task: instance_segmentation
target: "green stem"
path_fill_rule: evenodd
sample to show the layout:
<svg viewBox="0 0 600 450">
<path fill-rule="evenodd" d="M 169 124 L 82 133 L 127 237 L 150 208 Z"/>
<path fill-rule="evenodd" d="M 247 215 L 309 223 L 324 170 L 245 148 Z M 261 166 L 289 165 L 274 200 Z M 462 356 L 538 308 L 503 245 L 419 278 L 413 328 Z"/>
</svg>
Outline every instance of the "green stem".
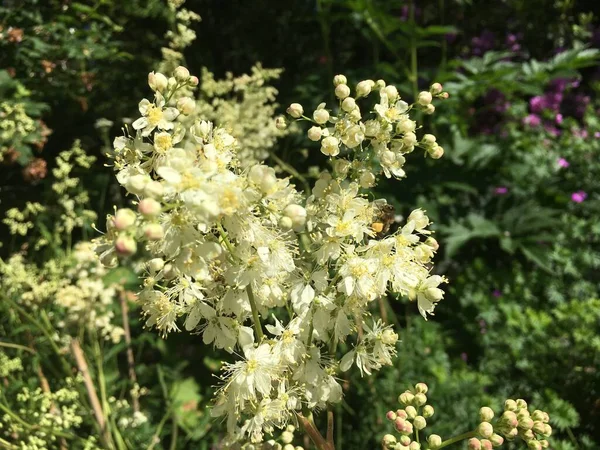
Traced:
<svg viewBox="0 0 600 450">
<path fill-rule="evenodd" d="M 235 250 L 233 246 L 229 240 L 227 233 L 220 222 L 217 223 L 217 228 L 222 239 L 229 252 L 233 255 L 233 254 Z"/>
<path fill-rule="evenodd" d="M 0 446 L 3 448 L 10 449 L 8 450 L 16 449 L 18 448 L 14 446 L 5 440 L 1 438 L 0 439 Z"/>
<path fill-rule="evenodd" d="M 257 307 L 256 302 L 250 283 L 246 288 L 251 309 L 253 318 L 254 326 L 257 336 L 257 341 L 260 343 L 263 339 L 264 336 Z"/>
<path fill-rule="evenodd" d="M 299 173 L 296 169 L 288 164 L 280 158 L 273 152 L 271 151 L 270 156 L 277 164 L 281 166 L 281 168 L 296 178 L 302 183 L 307 195 L 311 192 L 309 183 L 304 176 Z"/>
<path fill-rule="evenodd" d="M 413 100 L 416 101 L 418 94 L 418 78 L 417 71 L 418 73 L 417 58 L 417 49 L 415 35 L 413 31 L 410 38 L 411 64 L 411 79 L 413 87 Z M 413 27 L 417 27 L 414 19 L 415 13 L 415 4 L 414 0 L 411 0 L 409 7 L 409 12 L 410 20 L 413 26 Z"/>
<path fill-rule="evenodd" d="M 5 342 L 0 341 L 0 347 L 12 348 L 22 350 L 29 352 L 36 355 L 36 351 L 28 347 L 18 344 L 11 343 Z"/>
<path fill-rule="evenodd" d="M 436 450 L 438 450 L 442 448 L 450 445 L 465 439 L 467 439 L 475 436 L 475 431 L 470 431 L 468 432 L 467 432 L 442 442 L 440 446 L 436 447 Z"/>
</svg>

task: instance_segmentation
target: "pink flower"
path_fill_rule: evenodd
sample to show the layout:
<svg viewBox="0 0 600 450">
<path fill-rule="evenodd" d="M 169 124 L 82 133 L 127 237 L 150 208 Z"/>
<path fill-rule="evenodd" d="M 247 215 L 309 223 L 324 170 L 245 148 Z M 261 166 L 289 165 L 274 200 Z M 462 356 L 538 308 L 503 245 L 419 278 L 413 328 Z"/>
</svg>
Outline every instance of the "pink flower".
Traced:
<svg viewBox="0 0 600 450">
<path fill-rule="evenodd" d="M 555 116 L 555 120 L 557 124 L 561 124 L 563 121 L 563 115 L 559 113 Z"/>
<path fill-rule="evenodd" d="M 571 199 L 572 201 L 578 203 L 582 203 L 587 197 L 587 193 L 583 191 L 578 191 L 573 193 L 572 192 Z"/>
<path fill-rule="evenodd" d="M 507 193 L 508 193 L 508 188 L 504 186 L 499 186 L 494 189 L 494 193 L 497 195 L 503 195 Z"/>
<path fill-rule="evenodd" d="M 567 160 L 563 158 L 559 158 L 558 162 L 558 166 L 562 168 L 566 168 L 570 166 L 570 164 Z"/>
<path fill-rule="evenodd" d="M 539 116 L 534 114 L 529 114 L 528 116 L 523 119 L 524 124 L 529 126 L 536 127 L 540 125 L 541 124 L 541 120 Z"/>
</svg>

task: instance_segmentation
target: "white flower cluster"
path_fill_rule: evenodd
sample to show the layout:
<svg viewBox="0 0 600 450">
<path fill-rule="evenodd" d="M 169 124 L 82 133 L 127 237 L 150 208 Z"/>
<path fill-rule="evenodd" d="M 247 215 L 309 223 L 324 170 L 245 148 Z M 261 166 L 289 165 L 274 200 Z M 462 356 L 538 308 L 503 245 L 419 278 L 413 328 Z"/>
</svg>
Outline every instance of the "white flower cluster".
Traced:
<svg viewBox="0 0 600 450">
<path fill-rule="evenodd" d="M 121 209 L 107 219 L 107 233 L 96 243 L 103 262 L 115 265 L 118 256 L 127 257 L 141 250 L 147 262 L 143 288 L 138 295 L 149 327 L 156 327 L 163 336 L 182 328 L 202 335 L 203 343 L 241 355 L 240 360 L 225 365 L 213 415 L 226 417 L 230 436 L 261 443 L 264 434 L 284 427 L 304 409 L 321 409 L 342 400 L 342 389 L 335 374 L 356 364 L 364 375 L 392 362 L 398 335 L 379 320 L 368 326 L 369 308 L 375 300 L 392 292 L 410 297 L 425 317 L 443 297 L 442 276 L 430 275 L 431 263 L 437 244 L 427 229 L 429 221 L 423 210 L 414 210 L 401 230 L 385 236 L 377 217 L 384 200 L 370 201 L 362 190 L 373 186 L 379 173 L 400 175 L 405 153 L 424 142 L 409 138 L 417 127 L 407 114 L 417 106 L 402 105 L 394 88 L 383 83 L 361 82 L 361 93 L 379 88 L 381 100 L 376 118 L 362 123 L 357 103 L 348 102 L 348 94 L 337 84 L 336 93 L 342 100 L 338 117 L 321 106 L 314 113 L 317 124 L 333 123 L 331 128 L 318 127 L 323 138 L 322 150 L 333 157 L 333 172 L 323 172 L 306 199 L 287 179 L 278 179 L 273 168 L 260 164 L 247 166 L 240 161 L 239 142 L 225 130 L 195 116 L 193 99 L 177 94 L 199 84 L 186 68 L 178 67 L 171 78 L 152 72 L 148 79 L 155 98 L 139 102 L 141 117 L 133 122 L 133 133 L 115 139 L 114 162 L 118 180 L 135 199 L 137 210 Z M 336 349 L 339 343 L 355 344 L 339 361 Z M 293 117 L 303 117 L 302 106 L 295 104 L 288 109 Z"/>
</svg>

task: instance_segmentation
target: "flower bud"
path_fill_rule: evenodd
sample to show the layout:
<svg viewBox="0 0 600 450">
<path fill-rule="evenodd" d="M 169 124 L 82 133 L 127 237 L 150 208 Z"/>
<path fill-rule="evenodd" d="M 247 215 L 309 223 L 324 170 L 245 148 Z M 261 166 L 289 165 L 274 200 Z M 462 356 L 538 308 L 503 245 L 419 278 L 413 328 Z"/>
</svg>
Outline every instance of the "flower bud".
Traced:
<svg viewBox="0 0 600 450">
<path fill-rule="evenodd" d="M 177 108 L 181 113 L 185 115 L 189 115 L 193 113 L 195 109 L 196 105 L 195 101 L 192 98 L 188 97 L 182 97 L 178 99 L 177 104 Z"/>
<path fill-rule="evenodd" d="M 417 383 L 415 386 L 415 391 L 418 393 L 426 394 L 428 391 L 428 386 L 424 383 Z"/>
<path fill-rule="evenodd" d="M 161 204 L 157 201 L 151 198 L 142 199 L 138 205 L 138 211 L 146 217 L 155 217 L 159 215 L 161 211 Z"/>
<path fill-rule="evenodd" d="M 494 415 L 494 413 L 492 409 L 488 407 L 482 407 L 479 412 L 479 416 L 481 421 L 484 422 L 489 422 L 493 419 Z"/>
<path fill-rule="evenodd" d="M 395 421 L 397 417 L 397 416 L 396 412 L 392 411 L 388 411 L 386 414 L 386 418 L 391 421 Z"/>
<path fill-rule="evenodd" d="M 397 122 L 396 127 L 396 131 L 403 134 L 411 132 L 413 135 L 416 128 L 416 124 L 414 121 L 407 117 L 403 117 Z M 415 144 L 416 142 L 416 135 L 415 137 Z"/>
<path fill-rule="evenodd" d="M 432 148 L 428 149 L 428 153 L 432 158 L 433 159 L 440 159 L 444 154 L 444 148 L 436 144 Z"/>
<path fill-rule="evenodd" d="M 483 422 L 481 423 L 480 423 L 477 429 L 477 433 L 481 436 L 485 438 L 489 438 L 493 435 L 494 431 L 493 426 L 488 422 Z"/>
<path fill-rule="evenodd" d="M 486 439 L 483 439 L 479 442 L 481 442 L 481 446 L 482 450 L 492 450 L 493 446 L 490 440 Z"/>
<path fill-rule="evenodd" d="M 417 100 L 418 101 L 416 102 L 422 106 L 427 106 L 431 104 L 433 98 L 431 93 L 426 91 L 423 91 L 418 94 Z"/>
<path fill-rule="evenodd" d="M 411 442 L 411 438 L 408 436 L 404 435 L 400 437 L 400 444 L 404 445 L 405 446 L 409 446 Z"/>
<path fill-rule="evenodd" d="M 526 441 L 534 440 L 535 438 L 535 436 L 532 430 L 525 430 L 527 431 L 522 431 L 520 434 L 521 437 Z"/>
<path fill-rule="evenodd" d="M 412 442 L 411 442 L 409 446 L 409 450 L 420 450 L 421 448 L 420 443 L 414 441 Z"/>
<path fill-rule="evenodd" d="M 321 141 L 321 152 L 326 155 L 331 156 L 336 156 L 340 153 L 339 146 L 339 141 L 336 137 L 332 136 L 328 136 Z"/>
<path fill-rule="evenodd" d="M 533 450 L 542 450 L 542 446 L 539 441 L 535 440 L 531 440 L 527 443 L 528 449 Z"/>
<path fill-rule="evenodd" d="M 157 181 L 152 180 L 147 183 L 144 188 L 143 194 L 147 197 L 154 198 L 154 199 L 163 197 L 162 196 L 164 191 L 164 189 L 161 183 Z"/>
<path fill-rule="evenodd" d="M 366 171 L 361 174 L 359 178 L 359 182 L 360 186 L 366 189 L 374 186 L 375 184 L 376 179 L 375 175 L 371 172 L 370 171 Z"/>
<path fill-rule="evenodd" d="M 427 425 L 426 419 L 422 416 L 416 416 L 413 421 L 413 423 L 414 427 L 418 430 L 420 430 L 424 429 Z"/>
<path fill-rule="evenodd" d="M 406 407 L 405 410 L 409 419 L 413 419 L 417 416 L 417 412 L 415 407 L 410 405 Z"/>
<path fill-rule="evenodd" d="M 413 431 L 413 427 L 411 423 L 401 418 L 397 418 L 395 421 L 395 426 L 396 430 L 402 434 L 408 435 L 412 434 Z"/>
<path fill-rule="evenodd" d="M 412 403 L 414 399 L 414 393 L 413 395 L 410 391 L 406 391 L 400 395 L 398 399 L 398 400 L 401 404 L 408 405 Z"/>
<path fill-rule="evenodd" d="M 517 408 L 522 409 L 523 409 L 527 410 L 528 406 L 527 402 L 525 400 L 521 399 L 517 399 L 516 402 Z"/>
<path fill-rule="evenodd" d="M 468 442 L 468 449 L 471 450 L 481 450 L 481 442 L 476 438 L 470 438 Z"/>
<path fill-rule="evenodd" d="M 278 116 L 276 119 L 275 124 L 276 128 L 280 130 L 284 130 L 287 128 L 287 124 L 285 118 L 282 116 Z"/>
<path fill-rule="evenodd" d="M 295 450 L 295 447 L 291 444 L 285 444 L 282 449 L 283 450 Z M 275 450 L 277 450 L 275 446 L 274 449 Z M 280 444 L 275 444 L 278 445 Z"/>
<path fill-rule="evenodd" d="M 390 434 L 386 434 L 383 438 L 382 441 L 382 445 L 386 448 L 392 448 L 392 446 L 396 445 L 397 442 L 396 437 Z"/>
<path fill-rule="evenodd" d="M 134 254 L 137 250 L 137 245 L 135 241 L 131 236 L 125 235 L 121 235 L 116 238 L 115 244 L 115 249 L 117 253 L 121 256 L 129 256 Z"/>
<path fill-rule="evenodd" d="M 498 434 L 494 433 L 489 439 L 492 444 L 493 447 L 497 447 L 502 445 L 504 443 L 504 439 Z"/>
<path fill-rule="evenodd" d="M 506 399 L 504 407 L 505 407 L 505 410 L 512 411 L 517 411 L 518 407 L 517 408 L 517 404 L 514 400 L 510 399 Z"/>
<path fill-rule="evenodd" d="M 383 89 L 384 93 L 388 96 L 389 101 L 394 101 L 399 98 L 399 94 L 397 89 L 396 87 L 392 85 L 388 85 Z"/>
<path fill-rule="evenodd" d="M 291 218 L 284 216 L 282 217 L 281 217 L 279 221 L 279 225 L 282 229 L 286 230 L 290 230 L 293 226 L 293 223 Z"/>
<path fill-rule="evenodd" d="M 174 76 L 176 80 L 180 82 L 184 82 L 188 81 L 190 77 L 190 73 L 188 69 L 182 66 L 178 66 L 174 71 Z"/>
<path fill-rule="evenodd" d="M 165 263 L 163 259 L 159 258 L 154 258 L 147 262 L 149 271 L 152 273 L 156 273 L 163 269 L 165 265 Z"/>
<path fill-rule="evenodd" d="M 532 430 L 536 433 L 541 434 L 543 434 L 545 430 L 545 424 L 540 420 L 536 421 L 533 424 Z"/>
<path fill-rule="evenodd" d="M 285 444 L 289 444 L 293 441 L 294 435 L 292 432 L 288 431 L 284 431 L 281 435 L 281 441 Z"/>
<path fill-rule="evenodd" d="M 320 140 L 322 136 L 322 128 L 317 126 L 314 126 L 309 129 L 307 133 L 310 140 L 315 142 Z"/>
<path fill-rule="evenodd" d="M 199 80 L 197 76 L 190 76 L 189 81 L 189 83 L 193 86 L 198 86 L 199 82 Z"/>
<path fill-rule="evenodd" d="M 530 430 L 533 426 L 534 422 L 533 421 L 530 417 L 526 417 L 520 420 L 519 421 L 518 428 L 525 430 Z"/>
<path fill-rule="evenodd" d="M 518 435 L 518 430 L 515 426 L 515 428 L 511 428 L 509 431 L 504 433 L 505 437 L 509 440 L 515 439 Z"/>
<path fill-rule="evenodd" d="M 426 404 L 427 402 L 427 398 L 425 394 L 421 393 L 417 393 L 415 396 L 414 401 L 417 406 L 421 406 Z"/>
<path fill-rule="evenodd" d="M 150 72 L 148 76 L 148 84 L 153 91 L 163 92 L 167 87 L 168 83 L 167 77 L 161 73 Z"/>
<path fill-rule="evenodd" d="M 414 132 L 408 132 L 406 133 L 405 133 L 402 139 L 403 144 L 407 146 L 412 146 L 416 145 L 417 142 L 417 138 Z"/>
<path fill-rule="evenodd" d="M 114 219 L 114 226 L 117 230 L 122 231 L 134 225 L 136 221 L 137 216 L 133 210 L 127 208 L 123 208 L 116 211 Z"/>
<path fill-rule="evenodd" d="M 360 82 L 359 82 L 356 87 L 356 96 L 359 97 L 365 97 L 369 95 L 375 83 L 371 80 L 364 80 Z"/>
<path fill-rule="evenodd" d="M 287 108 L 287 112 L 291 117 L 296 118 L 301 118 L 304 112 L 302 105 L 298 103 L 293 103 Z"/>
<path fill-rule="evenodd" d="M 436 143 L 436 138 L 434 135 L 430 134 L 425 134 L 422 138 L 420 144 L 426 147 L 433 147 Z"/>
<path fill-rule="evenodd" d="M 338 84 L 335 89 L 335 96 L 342 100 L 349 96 L 350 94 L 350 88 L 345 84 Z"/>
<path fill-rule="evenodd" d="M 339 75 L 334 76 L 333 81 L 334 86 L 336 87 L 339 85 L 346 85 L 347 83 L 347 77 L 341 74 L 337 74 Z"/>
<path fill-rule="evenodd" d="M 144 234 L 146 238 L 152 241 L 156 241 L 162 239 L 164 236 L 164 232 L 163 228 L 160 224 L 156 223 L 149 223 L 144 228 Z"/>
<path fill-rule="evenodd" d="M 319 124 L 322 125 L 326 123 L 329 119 L 330 115 L 328 111 L 324 109 L 321 108 L 314 111 L 313 115 L 313 119 Z"/>
<path fill-rule="evenodd" d="M 433 434 L 429 436 L 427 440 L 430 448 L 434 450 L 442 444 L 442 439 L 438 434 Z"/>
<path fill-rule="evenodd" d="M 394 331 L 390 329 L 387 329 L 383 331 L 381 338 L 382 343 L 386 345 L 395 345 L 398 340 L 398 335 Z"/>
<path fill-rule="evenodd" d="M 540 410 L 536 410 L 531 414 L 531 418 L 535 421 L 542 421 L 543 423 L 544 413 L 544 412 Z"/>
<path fill-rule="evenodd" d="M 518 424 L 517 415 L 512 411 L 505 411 L 502 416 L 502 420 L 512 427 L 516 427 Z"/>
<path fill-rule="evenodd" d="M 396 412 L 397 417 L 404 418 L 402 419 L 407 419 L 408 417 L 405 410 L 403 409 L 398 409 Z"/>
<path fill-rule="evenodd" d="M 425 405 L 423 408 L 422 414 L 425 418 L 429 418 L 433 416 L 434 414 L 434 410 L 433 406 L 429 405 Z"/>
<path fill-rule="evenodd" d="M 292 226 L 295 231 L 300 231 L 304 228 L 306 221 L 307 213 L 305 208 L 300 205 L 294 204 L 290 204 L 285 208 L 283 212 L 284 216 L 289 217 L 292 221 Z"/>
<path fill-rule="evenodd" d="M 542 434 L 546 437 L 550 437 L 552 434 L 552 427 L 550 425 L 546 424 L 545 425 L 545 429 L 543 433 Z"/>
<path fill-rule="evenodd" d="M 149 180 L 148 176 L 140 174 L 129 177 L 126 182 L 124 186 L 130 193 L 138 195 L 142 193 L 145 187 Z"/>
<path fill-rule="evenodd" d="M 347 112 L 350 112 L 356 109 L 356 103 L 355 99 L 351 97 L 348 97 L 343 100 L 342 105 L 342 109 Z"/>
<path fill-rule="evenodd" d="M 426 245 L 436 251 L 439 249 L 439 244 L 436 239 L 432 237 L 428 237 L 425 241 L 425 245 Z M 492 413 L 493 415 L 493 410 Z"/>
<path fill-rule="evenodd" d="M 430 88 L 430 92 L 434 95 L 440 94 L 443 90 L 443 88 L 441 84 L 439 83 L 433 83 Z"/>
<path fill-rule="evenodd" d="M 426 106 L 423 111 L 424 113 L 430 115 L 434 113 L 435 111 L 435 106 L 432 104 L 430 104 Z"/>
<path fill-rule="evenodd" d="M 546 440 L 540 440 L 539 442 L 541 445 L 543 449 L 547 449 L 549 446 L 549 442 Z"/>
</svg>

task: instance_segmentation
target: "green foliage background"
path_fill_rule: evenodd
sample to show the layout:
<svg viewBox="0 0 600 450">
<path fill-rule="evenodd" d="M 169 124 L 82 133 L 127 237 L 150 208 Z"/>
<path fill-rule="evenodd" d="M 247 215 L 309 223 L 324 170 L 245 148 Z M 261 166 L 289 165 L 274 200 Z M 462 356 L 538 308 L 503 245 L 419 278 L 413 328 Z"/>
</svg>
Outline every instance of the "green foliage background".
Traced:
<svg viewBox="0 0 600 450">
<path fill-rule="evenodd" d="M 550 413 L 555 430 L 553 449 L 591 449 L 600 447 L 600 277 L 600 142 L 597 20 L 594 1 L 556 0 L 517 1 L 435 0 L 412 3 L 398 0 L 358 0 L 220 1 L 188 0 L 185 6 L 203 17 L 195 27 L 198 39 L 184 52 L 189 69 L 198 75 L 205 66 L 218 75 L 247 73 L 255 62 L 285 69 L 277 85 L 280 105 L 299 100 L 308 111 L 324 100 L 334 74 L 342 72 L 351 80 L 384 77 L 410 98 L 434 81 L 443 83 L 451 98 L 440 105 L 429 123 L 447 153 L 441 161 L 413 161 L 406 181 L 381 187 L 401 215 L 422 206 L 434 221 L 440 247 L 437 270 L 450 278 L 448 293 L 432 320 L 423 322 L 412 305 L 401 299 L 387 299 L 385 315 L 399 327 L 401 340 L 396 365 L 367 380 L 347 378 L 347 397 L 337 412 L 337 444 L 344 449 L 377 448 L 380 437 L 392 428 L 385 420 L 385 411 L 397 408 L 396 395 L 420 380 L 430 385 L 435 431 L 444 438 L 470 429 L 481 405 L 499 406 L 505 397 L 522 397 Z M 174 25 L 174 16 L 163 0 L 141 1 L 93 0 L 71 1 L 6 0 L 0 4 L 0 102 L 24 102 L 28 115 L 54 130 L 39 152 L 40 129 L 18 144 L 19 158 L 0 165 L 0 208 L 22 207 L 27 200 L 47 202 L 51 177 L 29 180 L 23 174 L 34 158 L 44 159 L 51 170 L 58 154 L 79 138 L 85 151 L 97 160 L 80 181 L 91 195 L 86 207 L 102 218 L 113 204 L 124 204 L 104 155 L 112 137 L 118 135 L 123 119 L 135 114 L 137 100 L 143 97 L 146 74 L 159 64 L 166 31 Z M 141 320 L 131 316 L 140 383 L 151 391 L 143 400 L 153 426 L 160 424 L 166 409 L 176 411 L 177 421 L 161 423 L 159 448 L 165 448 L 179 428 L 186 436 L 176 448 L 208 448 L 223 432 L 205 413 L 219 361 L 205 355 L 193 336 L 180 334 L 163 341 L 141 327 Z M 314 146 L 298 161 L 299 136 L 293 134 L 278 142 L 275 153 L 304 173 L 325 159 Z M 551 108 L 539 113 L 542 126 L 527 126 L 532 97 L 548 94 L 556 80 L 570 80 L 561 92 L 560 124 Z M 0 310 L 0 339 L 8 341 L 28 327 L 3 300 Z M 107 381 L 118 386 L 125 367 L 120 347 L 103 354 Z M 3 225 L 3 259 L 40 237 L 14 238 Z M 16 390 L 36 383 L 26 372 L 2 394 L 7 403 Z M 136 290 L 136 278 L 129 273 L 111 273 L 114 280 Z M 41 266 L 51 256 L 49 251 L 29 252 L 27 258 Z M 20 43 L 8 38 L 9 26 L 24 30 Z M 95 232 L 88 226 L 73 239 L 90 238 Z M 581 202 L 573 201 L 572 194 L 583 190 L 588 196 Z M 516 35 L 520 48 L 506 42 L 508 35 Z M 112 124 L 96 127 L 98 119 L 109 119 Z M 30 363 L 52 364 L 34 356 Z M 568 168 L 557 165 L 560 157 L 569 162 Z M 141 436 L 153 436 L 150 424 Z"/>
</svg>

